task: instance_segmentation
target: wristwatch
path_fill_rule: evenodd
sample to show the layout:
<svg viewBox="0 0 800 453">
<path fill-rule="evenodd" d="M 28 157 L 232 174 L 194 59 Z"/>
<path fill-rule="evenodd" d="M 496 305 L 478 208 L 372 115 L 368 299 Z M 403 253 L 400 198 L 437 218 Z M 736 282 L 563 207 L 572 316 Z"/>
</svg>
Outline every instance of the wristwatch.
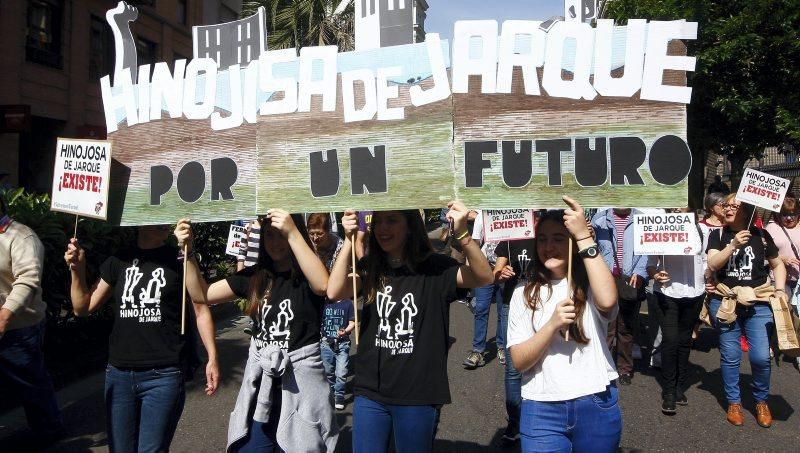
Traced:
<svg viewBox="0 0 800 453">
<path fill-rule="evenodd" d="M 599 250 L 597 244 L 593 244 L 579 251 L 578 254 L 581 258 L 594 258 L 598 256 L 599 254 Z"/>
</svg>

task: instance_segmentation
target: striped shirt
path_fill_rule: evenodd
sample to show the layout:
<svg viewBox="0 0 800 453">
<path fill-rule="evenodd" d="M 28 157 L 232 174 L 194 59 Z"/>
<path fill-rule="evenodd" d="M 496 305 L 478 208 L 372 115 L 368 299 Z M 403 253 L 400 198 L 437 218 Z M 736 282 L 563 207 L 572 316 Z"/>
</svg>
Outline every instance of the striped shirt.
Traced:
<svg viewBox="0 0 800 453">
<path fill-rule="evenodd" d="M 629 218 L 629 214 L 625 216 L 620 216 L 615 212 L 613 212 L 613 216 L 615 228 L 616 254 L 616 259 L 612 271 L 613 275 L 618 275 L 622 274 L 623 258 L 623 244 L 625 229 L 628 223 Z"/>
<path fill-rule="evenodd" d="M 238 257 L 238 261 L 244 261 L 244 266 L 249 267 L 255 265 L 258 261 L 259 257 L 260 237 L 260 225 L 256 219 L 249 224 L 249 232 L 247 236 L 247 241 L 243 245 Z"/>
</svg>

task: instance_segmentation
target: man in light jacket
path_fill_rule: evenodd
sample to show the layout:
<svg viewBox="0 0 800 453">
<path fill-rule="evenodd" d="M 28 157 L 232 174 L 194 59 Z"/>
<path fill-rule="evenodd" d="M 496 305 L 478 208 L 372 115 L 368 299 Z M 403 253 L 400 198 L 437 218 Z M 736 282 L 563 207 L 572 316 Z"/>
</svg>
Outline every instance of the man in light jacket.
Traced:
<svg viewBox="0 0 800 453">
<path fill-rule="evenodd" d="M 45 367 L 42 347 L 44 332 L 45 304 L 42 299 L 41 276 L 43 267 L 44 247 L 32 229 L 6 216 L 6 205 L 0 199 L 0 279 L 0 383 L 9 394 L 18 395 L 23 404 L 28 424 L 34 434 L 34 438 L 40 446 L 53 442 L 63 435 L 63 423 L 56 399 L 51 379 Z"/>
<path fill-rule="evenodd" d="M 635 287 L 646 286 L 648 275 L 646 269 L 649 256 L 634 256 L 633 215 L 642 213 L 628 208 L 610 208 L 596 212 L 592 220 L 592 225 L 601 254 L 615 277 L 626 276 L 626 284 Z M 609 348 L 616 342 L 616 360 L 620 385 L 629 385 L 633 376 L 633 352 L 634 332 L 639 321 L 638 317 L 641 301 L 627 301 L 619 300 L 619 314 L 616 321 L 609 324 L 608 336 Z"/>
</svg>

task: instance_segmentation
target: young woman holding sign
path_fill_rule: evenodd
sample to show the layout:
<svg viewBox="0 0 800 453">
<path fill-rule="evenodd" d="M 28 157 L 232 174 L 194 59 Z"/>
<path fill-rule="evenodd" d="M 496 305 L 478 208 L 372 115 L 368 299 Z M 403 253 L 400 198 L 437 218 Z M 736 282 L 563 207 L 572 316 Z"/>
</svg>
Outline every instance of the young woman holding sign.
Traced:
<svg viewBox="0 0 800 453">
<path fill-rule="evenodd" d="M 459 202 L 452 202 L 446 216 L 453 224 L 455 240 L 460 242 L 469 264 L 460 265 L 452 258 L 433 253 L 419 210 L 374 212 L 369 241 L 369 252 L 356 268 L 362 277 L 357 283 L 365 299 L 355 371 L 355 398 L 353 420 L 353 451 L 357 453 L 385 452 L 389 450 L 389 440 L 393 433 L 397 453 L 431 451 L 440 405 L 450 403 L 450 396 L 446 365 L 449 325 L 449 303 L 457 298 L 457 288 L 471 288 L 483 286 L 492 281 L 491 267 L 467 230 L 467 209 Z M 356 212 L 348 210 L 341 221 L 347 238 L 332 271 L 327 296 L 334 300 L 352 297 L 353 289 L 348 267 L 351 260 L 351 243 L 358 229 Z"/>
<path fill-rule="evenodd" d="M 229 422 L 227 451 L 249 452 L 298 451 L 334 451 L 338 437 L 330 393 L 320 354 L 320 319 L 328 277 L 327 270 L 313 250 L 302 217 L 272 208 L 259 222 L 261 226 L 261 247 L 258 264 L 210 285 L 206 284 L 196 264 L 192 263 L 187 270 L 187 288 L 194 301 L 207 304 L 216 304 L 242 298 L 247 300 L 245 311 L 255 322 L 241 388 Z M 180 242 L 192 246 L 191 226 L 186 220 L 179 222 L 176 232 Z"/>
<path fill-rule="evenodd" d="M 507 336 L 507 343 L 514 366 L 522 373 L 522 405 L 520 427 L 522 451 L 587 451 L 616 452 L 621 437 L 622 423 L 615 380 L 618 376 L 605 340 L 609 322 L 617 316 L 617 294 L 613 276 L 599 254 L 597 246 L 588 229 L 581 206 L 569 197 L 563 197 L 569 208 L 564 211 L 547 211 L 539 220 L 536 227 L 536 252 L 528 269 L 527 282 L 517 285 L 511 300 Z M 572 276 L 568 275 L 571 261 Z"/>
<path fill-rule="evenodd" d="M 788 298 L 785 289 L 786 271 L 772 237 L 767 231 L 749 225 L 754 209 L 752 205 L 740 203 L 733 193 L 725 198 L 726 226 L 710 234 L 708 245 L 708 267 L 716 273 L 717 287 L 709 303 L 709 313 L 712 323 L 719 333 L 719 346 L 721 358 L 721 369 L 725 393 L 728 403 L 727 419 L 732 425 L 741 426 L 744 422 L 739 385 L 739 370 L 742 354 L 739 340 L 742 332 L 746 333 L 753 379 L 753 396 L 756 402 L 757 423 L 763 427 L 771 427 L 772 417 L 766 402 L 769 394 L 771 367 L 769 348 L 769 339 L 774 323 L 772 311 L 769 301 L 771 297 Z M 774 276 L 774 287 L 769 280 L 769 268 Z M 769 267 L 764 265 L 765 259 L 769 262 Z"/>
<path fill-rule="evenodd" d="M 181 335 L 182 268 L 177 248 L 166 245 L 170 230 L 166 225 L 138 227 L 136 246 L 118 255 L 106 259 L 101 266 L 99 279 L 90 290 L 86 283 L 86 254 L 75 238 L 71 239 L 64 257 L 71 271 L 71 299 L 75 316 L 85 316 L 99 309 L 110 297 L 114 297 L 114 322 L 109 341 L 109 362 L 106 369 L 105 396 L 109 449 L 113 452 L 168 451 L 173 436 L 183 409 L 185 396 L 184 380 L 190 378 L 193 365 L 195 339 L 190 328 L 186 336 Z M 206 394 L 211 395 L 217 389 L 219 375 L 214 338 L 214 325 L 208 306 L 192 304 L 198 330 L 208 354 Z"/>
<path fill-rule="evenodd" d="M 687 405 L 688 401 L 684 392 L 688 370 L 693 328 L 698 318 L 705 295 L 705 280 L 704 276 L 706 265 L 705 249 L 707 245 L 709 230 L 704 224 L 688 227 L 695 228 L 699 237 L 694 249 L 696 253 L 692 255 L 667 256 L 650 255 L 647 270 L 649 276 L 655 280 L 654 291 L 663 314 L 662 325 L 661 362 L 662 384 L 662 413 L 669 415 L 676 414 L 676 404 Z M 689 213 L 688 208 L 671 210 L 676 213 Z"/>
</svg>

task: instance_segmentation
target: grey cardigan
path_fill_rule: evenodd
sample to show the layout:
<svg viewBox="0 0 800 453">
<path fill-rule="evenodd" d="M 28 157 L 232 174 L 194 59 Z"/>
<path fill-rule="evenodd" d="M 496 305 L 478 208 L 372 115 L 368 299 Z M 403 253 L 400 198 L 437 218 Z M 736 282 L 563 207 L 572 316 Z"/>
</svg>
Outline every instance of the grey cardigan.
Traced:
<svg viewBox="0 0 800 453">
<path fill-rule="evenodd" d="M 247 436 L 250 425 L 250 413 L 256 422 L 266 423 L 270 416 L 273 378 L 280 378 L 282 387 L 280 413 L 277 432 L 277 441 L 281 449 L 288 453 L 303 452 L 333 452 L 338 439 L 338 426 L 335 420 L 330 389 L 325 376 L 318 342 L 290 352 L 276 347 L 264 347 L 259 352 L 251 340 L 247 362 L 243 375 L 243 380 L 234 410 L 230 416 L 226 451 L 233 452 L 232 445 Z"/>
</svg>

